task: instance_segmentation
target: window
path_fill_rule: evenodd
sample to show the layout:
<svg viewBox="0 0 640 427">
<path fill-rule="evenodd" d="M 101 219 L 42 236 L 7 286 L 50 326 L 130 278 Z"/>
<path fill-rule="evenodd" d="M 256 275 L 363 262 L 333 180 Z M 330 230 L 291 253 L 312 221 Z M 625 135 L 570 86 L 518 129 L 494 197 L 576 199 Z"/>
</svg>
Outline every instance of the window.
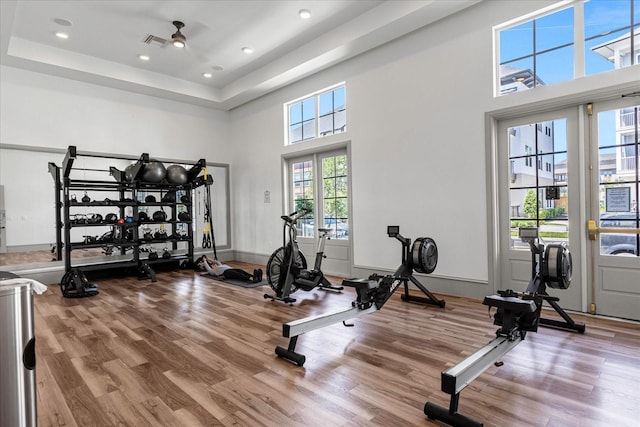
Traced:
<svg viewBox="0 0 640 427">
<path fill-rule="evenodd" d="M 310 210 L 311 214 L 306 216 L 301 220 L 302 224 L 300 236 L 305 237 L 313 237 L 313 230 L 314 192 L 314 177 L 313 162 L 309 160 L 300 162 L 292 163 L 291 167 L 294 207 L 296 212 L 302 208 L 306 208 Z"/>
<path fill-rule="evenodd" d="M 312 212 L 300 220 L 298 230 L 298 237 L 314 238 L 319 227 L 331 229 L 331 240 L 349 241 L 349 198 L 348 157 L 345 150 L 340 149 L 334 151 L 322 152 L 291 160 L 288 165 L 290 177 L 290 185 L 293 209 L 297 211 L 303 207 L 308 209 Z"/>
<path fill-rule="evenodd" d="M 568 238 L 568 193 L 567 168 L 566 118 L 547 122 L 527 124 L 517 127 L 514 133 L 512 128 L 508 129 L 509 141 L 509 156 L 508 160 L 512 170 L 509 187 L 509 205 L 512 248 L 519 250 L 526 250 L 530 249 L 517 238 L 517 228 L 524 226 L 534 226 L 539 227 L 547 242 L 564 241 Z M 559 196 L 548 195 L 548 190 L 553 187 L 558 189 Z M 551 136 L 546 130 L 551 129 Z M 519 167 L 523 164 L 529 167 Z"/>
<path fill-rule="evenodd" d="M 525 145 L 525 156 L 526 154 L 525 161 L 525 166 L 530 167 L 532 167 L 532 156 L 531 158 L 532 151 L 532 147 Z"/>
<path fill-rule="evenodd" d="M 583 2 L 579 1 L 568 7 L 550 12 L 541 12 L 539 16 L 513 25 L 506 24 L 496 28 L 496 39 L 499 45 L 498 60 L 499 95 L 503 95 L 569 80 L 579 76 L 588 75 L 638 64 L 640 48 L 640 0 L 590 0 Z M 584 30 L 584 40 L 576 40 L 573 35 L 581 33 L 573 28 Z M 584 20 L 574 22 L 574 16 L 584 16 Z M 582 58 L 577 52 L 584 52 L 584 63 L 578 63 Z"/>
<path fill-rule="evenodd" d="M 348 221 L 349 217 L 348 210 L 348 191 L 347 156 L 345 154 L 322 158 L 322 164 L 323 186 L 323 207 L 324 227 L 333 229 L 332 237 L 339 239 L 348 239 L 349 233 Z"/>
<path fill-rule="evenodd" d="M 342 85 L 318 93 L 290 103 L 286 105 L 288 134 L 288 143 L 293 144 L 316 138 L 346 131 L 346 86 Z"/>
<path fill-rule="evenodd" d="M 599 188 L 600 226 L 605 228 L 612 227 L 621 227 L 636 228 L 640 227 L 640 212 L 637 201 L 640 200 L 640 166 L 639 162 L 640 150 L 640 105 L 631 108 L 619 110 L 601 111 L 598 115 L 598 135 L 599 173 L 600 179 Z M 600 255 L 633 255 L 640 256 L 640 235 L 633 233 L 601 233 L 600 238 Z M 619 119 L 625 117 L 624 121 Z"/>
</svg>

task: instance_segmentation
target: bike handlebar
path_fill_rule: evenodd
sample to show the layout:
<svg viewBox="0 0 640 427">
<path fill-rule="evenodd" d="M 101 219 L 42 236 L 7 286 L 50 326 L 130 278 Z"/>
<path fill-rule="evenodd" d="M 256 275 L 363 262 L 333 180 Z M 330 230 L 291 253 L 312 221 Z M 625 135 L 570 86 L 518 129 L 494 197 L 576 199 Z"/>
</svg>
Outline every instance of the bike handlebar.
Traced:
<svg viewBox="0 0 640 427">
<path fill-rule="evenodd" d="M 301 208 L 299 211 L 295 211 L 291 213 L 288 215 L 282 215 L 280 218 L 289 223 L 294 223 L 294 222 L 312 212 L 311 211 L 311 210 L 305 208 Z"/>
</svg>

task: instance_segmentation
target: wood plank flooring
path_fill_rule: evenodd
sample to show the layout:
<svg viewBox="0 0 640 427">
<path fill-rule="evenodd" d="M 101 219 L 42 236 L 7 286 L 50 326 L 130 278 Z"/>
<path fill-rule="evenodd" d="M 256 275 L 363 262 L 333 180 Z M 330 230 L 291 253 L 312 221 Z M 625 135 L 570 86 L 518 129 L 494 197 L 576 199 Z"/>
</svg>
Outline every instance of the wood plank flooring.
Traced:
<svg viewBox="0 0 640 427">
<path fill-rule="evenodd" d="M 301 335 L 296 350 L 308 357 L 302 368 L 274 356 L 275 345 L 287 346 L 288 340 L 282 337 L 283 322 L 350 306 L 356 292 L 349 288 L 339 295 L 320 291 L 294 293 L 298 301 L 293 307 L 263 299 L 267 286 L 249 289 L 215 281 L 190 270 L 159 273 L 157 283 L 129 278 L 95 280 L 101 289 L 98 296 L 81 299 L 62 299 L 58 285 L 50 285 L 47 293 L 35 297 L 37 356 L 36 372 L 39 426 L 374 426 L 421 426 L 440 425 L 427 419 L 422 410 L 426 400 L 448 407 L 449 396 L 440 391 L 440 373 L 493 339 L 495 329 L 485 307 L 477 300 L 447 296 L 445 309 L 400 301 L 395 294 L 382 310 L 355 320 L 349 329 L 339 324 Z M 640 324 L 573 314 L 588 327 L 584 335 L 546 328 L 528 335 L 527 339 L 504 357 L 504 367 L 491 367 L 461 393 L 459 412 L 494 426 L 638 426 L 640 410 Z M 238 264 L 251 270 L 254 266 Z"/>
</svg>

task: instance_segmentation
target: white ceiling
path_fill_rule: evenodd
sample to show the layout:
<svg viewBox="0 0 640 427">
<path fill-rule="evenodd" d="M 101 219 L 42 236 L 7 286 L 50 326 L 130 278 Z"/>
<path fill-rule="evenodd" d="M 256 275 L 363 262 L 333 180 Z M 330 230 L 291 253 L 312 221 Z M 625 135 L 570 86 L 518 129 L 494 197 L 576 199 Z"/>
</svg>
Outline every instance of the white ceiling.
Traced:
<svg viewBox="0 0 640 427">
<path fill-rule="evenodd" d="M 482 0 L 427 0 L 423 1 L 383 0 L 285 0 L 281 1 L 245 0 L 226 1 L 154 0 L 137 1 L 115 0 L 96 1 L 86 0 L 55 1 L 51 0 L 1 0 L 0 57 L 2 64 L 214 108 L 229 110 L 269 92 L 390 41 L 472 5 Z M 179 50 L 169 43 L 164 46 L 143 43 L 149 34 L 169 40 L 176 29 L 172 24 L 175 19 L 186 23 L 181 31 L 187 39 L 187 47 Z M 299 9 L 308 9 L 313 16 L 303 21 L 298 15 Z M 69 38 L 63 41 L 54 35 L 59 31 L 68 32 Z M 55 23 L 56 18 L 72 22 L 71 27 Z M 247 55 L 240 50 L 245 46 L 253 48 L 254 53 Z M 151 59 L 145 63 L 137 57 L 142 53 Z M 209 79 L 202 77 L 205 72 L 213 74 Z"/>
</svg>

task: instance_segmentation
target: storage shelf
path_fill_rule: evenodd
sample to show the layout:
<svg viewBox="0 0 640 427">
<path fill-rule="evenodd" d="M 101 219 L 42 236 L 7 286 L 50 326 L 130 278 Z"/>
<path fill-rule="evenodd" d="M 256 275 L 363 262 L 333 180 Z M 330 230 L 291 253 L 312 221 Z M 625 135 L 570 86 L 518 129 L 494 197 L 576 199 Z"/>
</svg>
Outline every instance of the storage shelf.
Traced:
<svg viewBox="0 0 640 427">
<path fill-rule="evenodd" d="M 113 180 L 99 180 L 71 179 L 74 162 L 79 155 L 75 147 L 70 145 L 62 167 L 49 163 L 49 170 L 56 184 L 56 211 L 57 236 L 56 245 L 58 255 L 64 247 L 66 272 L 79 267 L 85 270 L 136 266 L 140 269 L 148 272 L 153 281 L 156 273 L 143 265 L 163 262 L 193 260 L 194 247 L 193 220 L 183 221 L 177 218 L 179 213 L 185 212 L 193 219 L 192 191 L 196 188 L 214 183 L 211 176 L 199 176 L 206 163 L 202 158 L 187 170 L 187 184 L 175 184 L 164 181 L 158 183 L 144 182 L 140 179 L 145 164 L 150 162 L 148 153 L 143 153 L 132 169 L 127 168 L 127 174 L 112 166 L 105 170 Z M 71 242 L 71 230 L 85 228 L 94 230 L 95 227 L 110 227 L 116 235 L 123 236 L 126 230 L 127 240 L 97 241 L 95 243 Z M 104 247 L 118 249 L 119 254 L 111 255 L 92 261 L 72 259 L 70 251 Z M 153 213 L 150 208 L 159 208 L 166 212 L 168 218 L 163 221 L 148 220 L 118 223 L 105 221 L 104 216 L 113 213 L 119 218 L 138 218 L 139 213 L 144 212 L 150 217 Z M 164 225 L 169 236 L 176 236 L 179 231 L 185 231 L 180 225 L 185 223 L 187 235 L 183 237 L 169 237 L 165 239 L 142 239 L 140 227 Z M 155 260 L 150 260 L 141 246 L 167 244 L 171 251 L 185 251 L 185 254 L 175 255 L 167 259 L 160 257 Z M 90 222 L 82 219 L 78 223 L 75 215 L 101 215 L 104 219 L 99 222 Z M 162 197 L 172 191 L 177 193 L 175 202 L 163 201 Z M 152 193 L 158 201 L 154 202 L 138 201 Z M 187 249 L 178 249 L 178 243 L 187 243 Z M 87 202 L 82 202 L 81 197 L 93 199 Z M 98 193 L 110 192 L 106 198 Z M 105 155 L 104 159 L 114 159 Z M 77 210 L 83 207 L 84 213 Z"/>
</svg>

